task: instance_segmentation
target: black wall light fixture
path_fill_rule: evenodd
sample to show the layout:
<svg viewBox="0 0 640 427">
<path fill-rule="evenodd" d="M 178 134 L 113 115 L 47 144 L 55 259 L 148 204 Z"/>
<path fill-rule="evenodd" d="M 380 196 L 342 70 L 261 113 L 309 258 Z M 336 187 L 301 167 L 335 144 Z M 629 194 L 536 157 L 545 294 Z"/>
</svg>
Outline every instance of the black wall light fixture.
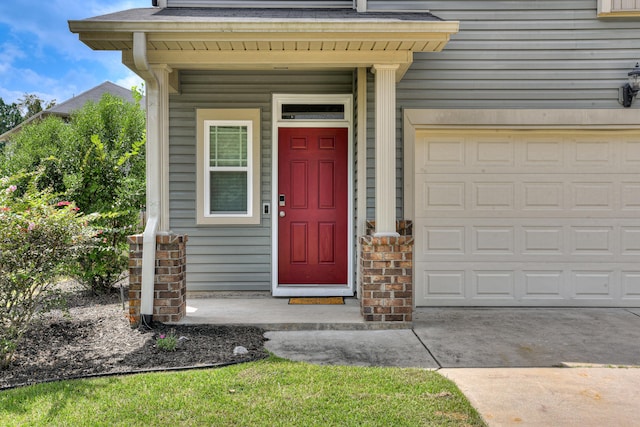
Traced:
<svg viewBox="0 0 640 427">
<path fill-rule="evenodd" d="M 638 93 L 640 89 L 640 63 L 636 63 L 635 67 L 628 73 L 628 83 L 627 83 L 619 89 L 619 103 L 623 105 L 626 108 L 630 107 L 634 99 Z"/>
</svg>

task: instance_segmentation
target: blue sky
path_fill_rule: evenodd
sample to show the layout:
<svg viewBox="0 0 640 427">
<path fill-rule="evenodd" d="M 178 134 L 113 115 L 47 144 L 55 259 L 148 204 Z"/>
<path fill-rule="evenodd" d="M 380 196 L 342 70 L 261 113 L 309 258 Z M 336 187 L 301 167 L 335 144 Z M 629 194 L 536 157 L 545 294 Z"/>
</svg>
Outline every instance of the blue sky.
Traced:
<svg viewBox="0 0 640 427">
<path fill-rule="evenodd" d="M 94 87 L 107 80 L 127 88 L 141 83 L 140 79 L 121 63 L 121 56 L 119 52 L 94 51 L 79 41 L 78 36 L 69 31 L 67 21 L 86 18 L 132 8 L 151 7 L 151 0 L 0 0 L 0 97 L 7 103 L 15 102 L 26 93 L 35 94 L 46 101 L 55 100 L 59 103 Z"/>
</svg>

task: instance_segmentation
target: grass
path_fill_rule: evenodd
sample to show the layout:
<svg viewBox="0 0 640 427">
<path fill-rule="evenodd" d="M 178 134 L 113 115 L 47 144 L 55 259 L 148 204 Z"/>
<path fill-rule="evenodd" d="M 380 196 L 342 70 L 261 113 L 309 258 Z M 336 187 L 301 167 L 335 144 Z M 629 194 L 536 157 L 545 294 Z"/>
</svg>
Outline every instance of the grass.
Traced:
<svg viewBox="0 0 640 427">
<path fill-rule="evenodd" d="M 306 426 L 483 426 L 482 420 L 454 384 L 436 372 L 417 369 L 381 368 L 324 367 L 272 358 L 263 361 L 217 369 L 113 377 L 42 384 L 0 392 L 0 425 L 95 426 Z"/>
</svg>

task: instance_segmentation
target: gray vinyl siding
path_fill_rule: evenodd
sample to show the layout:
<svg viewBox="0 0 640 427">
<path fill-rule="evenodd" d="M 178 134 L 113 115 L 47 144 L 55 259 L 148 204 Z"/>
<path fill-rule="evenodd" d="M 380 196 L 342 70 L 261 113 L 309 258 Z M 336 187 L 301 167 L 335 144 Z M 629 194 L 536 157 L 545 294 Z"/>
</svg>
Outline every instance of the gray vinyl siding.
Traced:
<svg viewBox="0 0 640 427">
<path fill-rule="evenodd" d="M 627 73 L 640 58 L 640 19 L 597 19 L 596 14 L 597 0 L 484 1 L 467 0 L 445 1 L 426 1 L 432 13 L 443 19 L 460 21 L 460 32 L 454 36 L 441 53 L 415 53 L 414 63 L 398 87 L 399 108 L 552 108 L 569 109 L 592 108 L 622 108 L 618 103 L 618 88 L 625 83 Z"/>
<path fill-rule="evenodd" d="M 271 215 L 262 215 L 261 225 L 253 226 L 196 226 L 196 108 L 261 108 L 261 202 L 271 202 L 272 167 L 271 162 L 272 144 L 271 139 L 272 93 L 352 93 L 352 71 L 342 72 L 241 72 L 184 71 L 180 73 L 180 94 L 170 95 L 170 227 L 173 232 L 186 234 L 190 237 L 187 246 L 187 278 L 189 290 L 269 290 L 271 286 Z"/>
<path fill-rule="evenodd" d="M 618 102 L 618 88 L 626 82 L 627 73 L 640 58 L 640 19 L 598 19 L 596 15 L 596 0 L 484 1 L 470 0 L 417 2 L 413 1 L 386 2 L 381 0 L 369 0 L 369 10 L 416 10 L 427 7 L 431 13 L 445 20 L 460 21 L 460 32 L 453 36 L 442 52 L 414 54 L 414 63 L 397 87 L 397 218 L 403 218 L 402 109 L 475 108 L 547 108 L 570 109 L 597 108 L 622 108 Z M 370 74 L 369 97 L 367 188 L 367 217 L 372 220 L 375 215 L 375 109 L 374 78 Z M 632 108 L 639 108 L 640 103 L 636 101 Z"/>
<path fill-rule="evenodd" d="M 547 109 L 622 108 L 618 103 L 618 88 L 625 83 L 627 73 L 640 58 L 640 19 L 597 19 L 595 0 L 483 1 L 472 0 L 410 1 L 384 2 L 380 0 L 369 0 L 369 10 L 418 10 L 427 7 L 430 12 L 443 19 L 460 21 L 460 30 L 441 52 L 414 54 L 414 63 L 397 87 L 397 218 L 402 219 L 403 194 L 402 111 L 406 109 L 485 108 L 536 108 Z M 195 227 L 195 108 L 262 108 L 262 202 L 271 202 L 271 93 L 353 93 L 352 71 L 342 72 L 295 73 L 291 72 L 181 72 L 181 95 L 171 95 L 171 227 L 174 231 L 188 234 L 188 277 L 190 289 L 235 290 L 270 290 L 271 258 L 270 216 L 264 217 L 260 226 L 230 227 Z M 368 74 L 367 172 L 367 219 L 375 218 L 375 102 L 374 75 Z M 188 1 L 170 0 L 172 4 L 188 5 Z M 640 108 L 640 101 L 636 101 L 632 108 Z"/>
</svg>

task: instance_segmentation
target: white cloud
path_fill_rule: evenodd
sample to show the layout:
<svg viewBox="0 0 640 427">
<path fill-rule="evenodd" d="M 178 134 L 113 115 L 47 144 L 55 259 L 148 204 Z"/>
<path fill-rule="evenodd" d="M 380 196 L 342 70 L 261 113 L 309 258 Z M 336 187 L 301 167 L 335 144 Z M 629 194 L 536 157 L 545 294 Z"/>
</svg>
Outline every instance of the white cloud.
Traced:
<svg viewBox="0 0 640 427">
<path fill-rule="evenodd" d="M 0 46 L 0 75 L 10 72 L 13 65 L 16 59 L 21 59 L 27 56 L 21 48 L 14 43 L 6 42 Z"/>
<path fill-rule="evenodd" d="M 32 54 L 41 55 L 48 50 L 53 49 L 72 59 L 80 59 L 87 58 L 91 52 L 88 48 L 78 50 L 78 46 L 85 46 L 78 40 L 77 35 L 70 33 L 67 20 L 83 19 L 99 15 L 137 7 L 150 7 L 151 2 L 146 0 L 136 0 L 109 2 L 94 0 L 59 0 L 43 2 L 39 0 L 21 0 L 19 7 L 4 0 L 0 5 L 0 22 L 8 26 L 11 34 L 20 37 L 24 34 L 28 34 L 37 40 L 37 45 Z M 25 9 L 30 13 L 24 13 Z"/>
<path fill-rule="evenodd" d="M 114 83 L 122 87 L 129 89 L 135 86 L 139 89 L 142 88 L 143 80 L 138 76 L 132 72 L 129 72 L 129 75 L 121 79 L 116 80 Z"/>
<path fill-rule="evenodd" d="M 83 19 L 94 16 L 137 7 L 151 7 L 151 0 L 117 0 L 112 2 L 96 0 L 51 0 L 44 2 L 40 0 L 0 0 L 0 96 L 6 102 L 13 102 L 27 93 L 34 94 L 46 100 L 56 99 L 58 104 L 107 80 L 126 87 L 137 85 L 142 81 L 121 64 L 120 52 L 99 52 L 91 50 L 69 31 L 67 20 Z"/>
</svg>

